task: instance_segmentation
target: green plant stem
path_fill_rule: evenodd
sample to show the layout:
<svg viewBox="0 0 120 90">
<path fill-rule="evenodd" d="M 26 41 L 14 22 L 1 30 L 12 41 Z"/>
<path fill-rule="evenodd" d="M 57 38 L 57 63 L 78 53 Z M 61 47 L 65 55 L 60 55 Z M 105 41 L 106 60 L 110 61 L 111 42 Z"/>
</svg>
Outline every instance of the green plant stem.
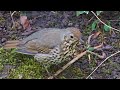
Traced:
<svg viewBox="0 0 120 90">
<path fill-rule="evenodd" d="M 110 28 L 119 32 L 120 32 L 120 30 L 117 29 L 110 26 L 105 23 L 99 18 L 98 17 L 93 11 L 90 12 L 103 24 Z"/>
</svg>

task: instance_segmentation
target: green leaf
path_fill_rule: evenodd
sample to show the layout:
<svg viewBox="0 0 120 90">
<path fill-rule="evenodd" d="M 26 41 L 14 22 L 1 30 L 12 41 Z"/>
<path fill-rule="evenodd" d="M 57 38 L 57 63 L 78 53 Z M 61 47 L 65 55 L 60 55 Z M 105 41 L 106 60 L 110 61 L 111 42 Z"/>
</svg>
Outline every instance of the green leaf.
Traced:
<svg viewBox="0 0 120 90">
<path fill-rule="evenodd" d="M 89 47 L 88 49 L 89 51 L 93 51 L 95 49 L 93 47 Z"/>
<path fill-rule="evenodd" d="M 101 12 L 104 12 L 102 11 L 96 11 L 97 16 L 100 15 Z"/>
<path fill-rule="evenodd" d="M 109 26 L 104 25 L 104 31 L 108 31 L 106 32 L 110 31 L 110 27 L 107 27 L 110 26 L 110 22 L 108 22 L 108 25 Z"/>
<path fill-rule="evenodd" d="M 21 11 L 20 14 L 22 16 L 26 16 L 26 11 Z"/>
<path fill-rule="evenodd" d="M 76 16 L 78 17 L 80 15 L 78 10 L 77 12 L 76 10 Z"/>
<path fill-rule="evenodd" d="M 98 22 L 98 20 L 97 20 L 93 22 L 92 25 L 92 30 L 95 30 L 97 26 Z"/>
<path fill-rule="evenodd" d="M 84 13 L 88 14 L 90 12 L 88 11 L 84 11 Z"/>
<path fill-rule="evenodd" d="M 76 16 L 79 16 L 80 14 L 84 14 L 84 13 L 88 14 L 90 12 L 88 11 L 76 11 Z"/>
</svg>

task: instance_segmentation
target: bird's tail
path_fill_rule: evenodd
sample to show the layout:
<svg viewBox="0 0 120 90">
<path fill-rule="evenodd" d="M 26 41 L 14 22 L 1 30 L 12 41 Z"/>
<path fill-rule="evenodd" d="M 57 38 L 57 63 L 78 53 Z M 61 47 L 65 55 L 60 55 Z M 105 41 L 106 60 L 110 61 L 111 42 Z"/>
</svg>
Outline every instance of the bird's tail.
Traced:
<svg viewBox="0 0 120 90">
<path fill-rule="evenodd" d="M 18 40 L 10 40 L 12 41 L 7 41 L 3 47 L 4 49 L 8 49 L 17 48 L 17 44 L 18 45 L 20 41 Z"/>
</svg>

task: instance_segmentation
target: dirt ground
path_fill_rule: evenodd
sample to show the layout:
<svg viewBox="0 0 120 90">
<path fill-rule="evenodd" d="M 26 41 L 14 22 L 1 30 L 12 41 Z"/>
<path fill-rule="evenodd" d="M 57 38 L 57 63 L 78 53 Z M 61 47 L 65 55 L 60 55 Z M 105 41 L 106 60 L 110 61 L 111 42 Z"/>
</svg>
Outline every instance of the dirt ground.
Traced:
<svg viewBox="0 0 120 90">
<path fill-rule="evenodd" d="M 94 32 L 90 29 L 92 22 L 97 19 L 90 13 L 87 15 L 88 14 L 83 14 L 79 16 L 76 16 L 76 12 L 74 11 L 28 11 L 24 12 L 20 11 L 23 13 L 27 16 L 30 21 L 30 24 L 32 28 L 34 28 L 32 32 L 25 33 L 25 31 L 21 25 L 17 26 L 15 29 L 11 29 L 13 23 L 11 19 L 10 12 L 8 11 L 0 11 L 0 47 L 2 47 L 6 41 L 11 40 L 21 39 L 28 36 L 30 33 L 35 32 L 35 28 L 37 27 L 46 28 L 60 28 L 75 27 L 80 29 L 80 30 L 83 34 L 83 40 L 86 41 L 89 35 Z M 100 59 L 96 57 L 93 55 L 91 55 L 91 63 L 89 63 L 88 56 L 86 55 L 63 72 L 58 78 L 70 78 L 81 79 L 85 78 L 94 70 L 96 66 L 100 64 L 104 59 Z M 91 78 L 96 79 L 119 79 L 120 77 L 120 54 L 118 54 L 112 57 L 98 68 L 91 76 Z M 104 39 L 99 38 L 91 42 L 93 46 L 94 45 L 98 45 L 98 40 L 100 43 L 103 39 L 104 40 L 105 44 L 108 48 L 109 49 L 103 49 L 103 50 L 106 55 L 106 57 L 114 53 L 119 50 L 120 50 L 120 32 L 114 31 L 115 30 L 108 32 L 104 32 L 100 26 L 100 30 L 102 33 L 101 37 L 105 38 Z M 100 14 L 100 16 L 101 20 L 106 21 L 104 22 L 109 21 L 111 24 L 111 26 L 120 30 L 120 12 L 118 11 L 104 11 L 104 12 Z M 8 74 L 5 74 L 3 76 L 3 72 L 5 73 L 9 69 L 13 68 L 13 66 L 5 65 L 4 64 L 4 69 L 1 71 L 0 76 L 2 78 L 6 78 Z M 15 13 L 13 16 L 15 22 L 18 22 L 19 20 L 19 13 Z M 89 21 L 93 16 L 93 18 L 89 23 Z M 98 31 L 99 31 L 99 30 L 95 30 Z M 82 71 L 82 75 L 81 73 Z"/>
</svg>

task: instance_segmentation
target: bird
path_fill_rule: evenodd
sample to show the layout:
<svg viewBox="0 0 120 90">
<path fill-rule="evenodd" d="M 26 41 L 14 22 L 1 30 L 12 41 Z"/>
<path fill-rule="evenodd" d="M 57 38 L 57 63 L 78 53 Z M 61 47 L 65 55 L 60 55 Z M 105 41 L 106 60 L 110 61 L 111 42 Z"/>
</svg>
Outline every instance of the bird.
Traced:
<svg viewBox="0 0 120 90">
<path fill-rule="evenodd" d="M 36 60 L 42 63 L 51 64 L 58 64 L 67 60 L 72 57 L 77 53 L 79 48 L 78 48 L 81 42 L 83 42 L 82 38 L 81 40 L 82 32 L 81 34 L 80 29 L 73 27 L 69 27 L 67 28 L 60 29 L 58 28 L 48 28 L 40 29 L 36 32 L 35 32 L 27 37 L 21 40 L 11 41 L 7 41 L 5 45 L 3 47 L 4 49 L 17 48 L 16 52 L 24 54 L 33 55 Z"/>
</svg>

